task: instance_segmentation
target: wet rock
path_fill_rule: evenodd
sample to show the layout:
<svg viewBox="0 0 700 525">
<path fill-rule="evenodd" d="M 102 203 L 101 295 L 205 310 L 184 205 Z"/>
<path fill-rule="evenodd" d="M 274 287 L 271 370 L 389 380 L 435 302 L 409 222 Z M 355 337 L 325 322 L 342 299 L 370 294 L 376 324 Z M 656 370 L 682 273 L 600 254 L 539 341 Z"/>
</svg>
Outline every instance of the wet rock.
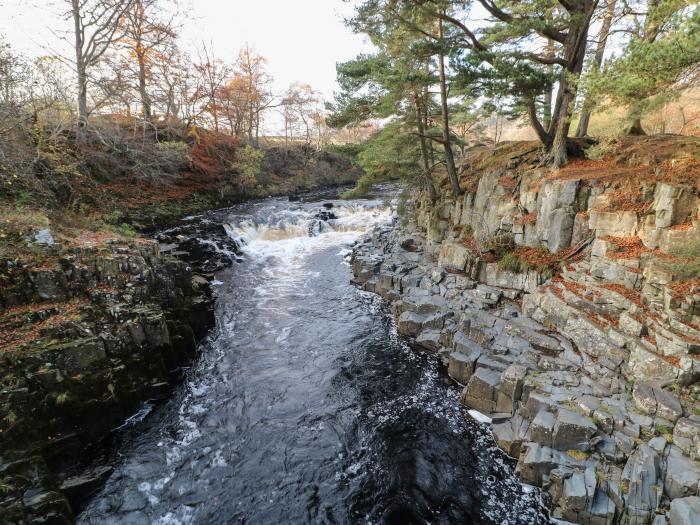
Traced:
<svg viewBox="0 0 700 525">
<path fill-rule="evenodd" d="M 326 210 L 321 210 L 316 213 L 314 217 L 321 221 L 328 222 L 326 221 L 334 220 L 338 218 L 333 212 Z"/>
<path fill-rule="evenodd" d="M 400 316 L 397 322 L 397 329 L 400 334 L 408 336 L 414 336 L 419 333 L 425 320 L 425 316 L 416 313 L 411 311 L 405 311 Z"/>
<path fill-rule="evenodd" d="M 68 478 L 61 484 L 60 489 L 68 499 L 73 509 L 77 511 L 81 504 L 85 501 L 101 487 L 105 481 L 114 470 L 112 467 L 104 466 L 106 467 L 100 467 L 93 472 L 74 477 Z"/>
<path fill-rule="evenodd" d="M 460 352 L 453 352 L 449 354 L 448 373 L 454 380 L 463 385 L 467 384 L 473 373 L 475 368 L 476 362 L 480 354 L 473 353 L 467 354 Z"/>
<path fill-rule="evenodd" d="M 670 525 L 697 525 L 700 521 L 700 497 L 689 497 L 676 499 L 671 502 L 669 515 Z"/>
<path fill-rule="evenodd" d="M 500 372 L 486 368 L 477 368 L 474 374 L 472 375 L 463 392 L 460 400 L 463 404 L 487 414 L 494 412 L 496 396 L 496 390 L 500 382 Z"/>
<path fill-rule="evenodd" d="M 59 525 L 69 525 L 72 521 L 73 516 L 68 501 L 60 492 L 52 491 L 47 491 L 40 489 L 29 489 L 24 495 L 22 501 L 30 523 L 47 523 Z"/>
</svg>

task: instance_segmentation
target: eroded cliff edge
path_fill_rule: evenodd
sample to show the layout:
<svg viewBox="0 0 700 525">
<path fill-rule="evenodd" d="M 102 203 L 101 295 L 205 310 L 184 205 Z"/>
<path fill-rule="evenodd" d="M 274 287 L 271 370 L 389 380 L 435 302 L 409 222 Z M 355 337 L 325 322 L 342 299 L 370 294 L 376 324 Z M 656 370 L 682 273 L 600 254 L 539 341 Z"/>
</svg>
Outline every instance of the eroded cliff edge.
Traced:
<svg viewBox="0 0 700 525">
<path fill-rule="evenodd" d="M 655 137 L 629 140 L 609 147 L 603 159 L 574 161 L 568 168 L 554 173 L 538 167 L 538 159 L 528 144 L 512 144 L 478 159 L 462 180 L 463 195 L 456 199 L 445 190 L 436 203 L 416 198 L 398 226 L 378 228 L 353 249 L 353 270 L 357 284 L 390 300 L 399 330 L 418 347 L 442 354 L 454 381 L 462 388 L 462 403 L 492 417 L 492 431 L 499 446 L 518 461 L 517 472 L 523 481 L 545 488 L 551 498 L 552 517 L 574 523 L 684 525 L 699 522 L 700 404 L 697 400 L 700 371 L 700 280 L 682 275 L 684 265 L 693 261 L 678 254 L 700 239 L 699 211 L 700 141 L 690 138 Z"/>
</svg>

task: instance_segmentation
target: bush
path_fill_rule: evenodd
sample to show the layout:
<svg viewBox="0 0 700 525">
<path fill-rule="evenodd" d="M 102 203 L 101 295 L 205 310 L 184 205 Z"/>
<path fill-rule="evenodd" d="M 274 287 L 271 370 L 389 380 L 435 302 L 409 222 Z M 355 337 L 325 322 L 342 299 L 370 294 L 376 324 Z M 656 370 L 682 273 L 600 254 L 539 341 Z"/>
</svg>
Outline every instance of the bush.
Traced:
<svg viewBox="0 0 700 525">
<path fill-rule="evenodd" d="M 364 144 L 348 143 L 344 144 L 331 144 L 326 147 L 326 151 L 333 154 L 343 155 L 348 157 L 352 159 L 353 161 L 356 160 L 358 155 L 362 152 L 364 148 Z"/>
<path fill-rule="evenodd" d="M 341 199 L 352 199 L 364 197 L 370 193 L 378 182 L 373 176 L 365 174 L 357 182 L 356 186 L 343 192 L 341 195 Z"/>
<path fill-rule="evenodd" d="M 252 188 L 256 187 L 258 183 L 258 178 L 261 172 L 262 164 L 265 153 L 261 150 L 255 148 L 249 145 L 245 145 L 244 147 L 239 149 L 236 154 L 236 159 L 234 163 L 234 167 L 241 175 L 243 185 Z"/>
<path fill-rule="evenodd" d="M 493 235 L 486 239 L 484 243 L 484 251 L 489 251 L 494 253 L 497 257 L 501 258 L 508 253 L 513 251 L 516 247 L 514 236 L 510 233 L 503 233 L 499 234 Z"/>
<path fill-rule="evenodd" d="M 507 253 L 498 261 L 498 265 L 501 270 L 516 273 L 521 273 L 526 272 L 529 268 L 529 264 L 525 261 L 521 259 L 513 253 Z"/>
</svg>

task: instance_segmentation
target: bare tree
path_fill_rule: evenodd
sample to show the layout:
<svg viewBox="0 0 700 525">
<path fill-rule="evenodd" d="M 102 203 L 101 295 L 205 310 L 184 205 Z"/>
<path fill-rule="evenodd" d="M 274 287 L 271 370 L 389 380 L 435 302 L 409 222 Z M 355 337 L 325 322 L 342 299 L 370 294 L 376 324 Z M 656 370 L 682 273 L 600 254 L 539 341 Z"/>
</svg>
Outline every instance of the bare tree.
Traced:
<svg viewBox="0 0 700 525">
<path fill-rule="evenodd" d="M 120 38 L 121 24 L 122 17 L 131 6 L 133 0 L 64 0 L 70 4 L 70 11 L 69 16 L 73 18 L 74 28 L 75 65 L 77 77 L 78 123 L 78 135 L 82 136 L 82 131 L 87 125 L 89 112 L 87 102 L 89 75 L 89 70 L 97 65 L 102 57 L 114 42 Z"/>
<path fill-rule="evenodd" d="M 132 0 L 130 8 L 126 11 L 124 17 L 124 35 L 123 44 L 129 50 L 136 62 L 139 93 L 143 118 L 149 124 L 152 120 L 152 98 L 147 87 L 152 75 L 152 65 L 155 60 L 160 59 L 157 55 L 159 51 L 167 50 L 168 46 L 173 44 L 177 35 L 176 14 L 172 14 L 168 19 L 159 18 L 158 13 L 164 9 L 160 0 Z"/>
<path fill-rule="evenodd" d="M 201 47 L 197 49 L 198 55 L 198 61 L 194 66 L 197 74 L 201 76 L 197 97 L 202 100 L 206 112 L 212 116 L 215 131 L 219 133 L 220 129 L 219 115 L 220 111 L 219 96 L 221 88 L 224 86 L 231 73 L 231 68 L 221 60 L 215 57 L 212 48 L 203 43 Z"/>
<path fill-rule="evenodd" d="M 313 114 L 318 111 L 320 99 L 318 94 L 308 84 L 294 83 L 288 89 L 284 98 L 284 105 L 289 108 L 290 112 L 295 118 L 289 122 L 298 122 L 301 126 L 301 131 L 307 143 L 313 142 L 311 135 L 313 122 Z M 290 136 L 293 136 L 293 128 L 290 128 Z"/>
<path fill-rule="evenodd" d="M 248 137 L 251 144 L 258 145 L 262 114 L 266 110 L 274 106 L 275 100 L 270 88 L 272 77 L 265 71 L 265 65 L 267 61 L 263 56 L 256 54 L 254 49 L 247 45 L 241 51 L 236 65 L 239 74 L 245 78 L 247 84 L 248 104 Z"/>
</svg>

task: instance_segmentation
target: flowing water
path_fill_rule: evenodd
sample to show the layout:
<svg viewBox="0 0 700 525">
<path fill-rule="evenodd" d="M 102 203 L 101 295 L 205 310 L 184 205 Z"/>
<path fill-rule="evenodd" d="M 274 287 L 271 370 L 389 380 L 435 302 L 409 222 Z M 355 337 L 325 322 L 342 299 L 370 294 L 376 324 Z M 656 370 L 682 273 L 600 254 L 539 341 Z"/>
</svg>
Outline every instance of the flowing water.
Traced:
<svg viewBox="0 0 700 525">
<path fill-rule="evenodd" d="M 201 355 L 170 401 L 138 416 L 124 430 L 113 474 L 102 491 L 90 501 L 78 521 L 84 524 L 188 524 L 377 523 L 534 524 L 547 523 L 537 491 L 520 485 L 512 474 L 512 463 L 497 449 L 486 428 L 468 418 L 436 357 L 413 351 L 397 336 L 393 322 L 378 297 L 352 287 L 348 255 L 354 240 L 375 223 L 390 220 L 390 211 L 382 201 L 337 202 L 330 210 L 317 203 L 293 203 L 281 198 L 211 213 L 192 220 L 222 223 L 228 236 L 243 246 L 238 263 L 216 274 L 217 326 L 202 344 Z"/>
</svg>

